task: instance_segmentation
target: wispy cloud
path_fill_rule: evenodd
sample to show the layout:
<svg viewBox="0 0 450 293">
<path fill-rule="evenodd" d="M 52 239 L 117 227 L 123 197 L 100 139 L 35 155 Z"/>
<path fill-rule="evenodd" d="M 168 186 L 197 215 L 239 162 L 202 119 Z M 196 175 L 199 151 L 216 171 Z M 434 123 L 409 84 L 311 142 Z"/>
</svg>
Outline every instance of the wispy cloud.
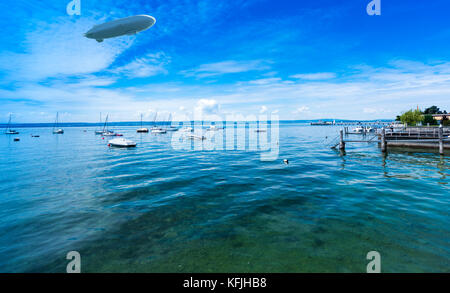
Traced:
<svg viewBox="0 0 450 293">
<path fill-rule="evenodd" d="M 194 76 L 200 78 L 215 76 L 226 74 L 247 72 L 252 71 L 257 71 L 266 70 L 270 69 L 268 62 L 263 60 L 259 60 L 241 61 L 230 60 L 214 63 L 204 64 L 196 68 L 182 71 L 180 73 L 188 77 Z"/>
<path fill-rule="evenodd" d="M 289 77 L 297 79 L 310 80 L 323 80 L 332 79 L 336 77 L 336 74 L 334 73 L 325 72 L 323 73 L 317 73 L 299 74 L 292 75 Z"/>
<path fill-rule="evenodd" d="M 309 107 L 305 106 L 300 106 L 302 107 L 298 107 L 294 112 L 293 110 L 293 114 L 297 114 L 304 113 L 309 111 Z"/>
<path fill-rule="evenodd" d="M 37 25 L 34 31 L 26 34 L 24 42 L 25 46 L 25 52 L 5 51 L 0 56 L 0 69 L 7 74 L 5 77 L 6 81 L 17 80 L 25 80 L 36 81 L 54 77 L 59 77 L 67 75 L 80 75 L 98 72 L 110 66 L 118 55 L 131 46 L 134 41 L 130 38 L 124 38 L 111 40 L 100 45 L 94 41 L 83 37 L 83 33 L 89 29 L 95 22 L 86 18 L 82 18 L 74 20 L 66 17 L 58 19 L 58 22 L 46 23 L 41 22 Z"/>
<path fill-rule="evenodd" d="M 170 59 L 167 55 L 162 52 L 156 53 L 150 53 L 142 57 L 135 58 L 134 60 L 127 64 L 123 66 L 117 67 L 111 70 L 111 72 L 129 77 L 138 78 L 148 77 L 153 76 L 160 74 L 167 74 L 166 65 L 170 63 Z"/>
</svg>

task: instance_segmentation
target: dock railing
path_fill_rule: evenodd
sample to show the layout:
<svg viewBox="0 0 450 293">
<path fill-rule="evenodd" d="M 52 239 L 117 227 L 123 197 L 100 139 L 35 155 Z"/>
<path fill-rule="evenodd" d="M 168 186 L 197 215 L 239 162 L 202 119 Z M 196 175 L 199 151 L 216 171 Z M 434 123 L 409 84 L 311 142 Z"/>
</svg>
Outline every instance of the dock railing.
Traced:
<svg viewBox="0 0 450 293">
<path fill-rule="evenodd" d="M 429 149 L 438 149 L 440 154 L 444 155 L 444 149 L 450 149 L 450 127 L 406 127 L 404 128 L 382 128 L 377 130 L 371 138 L 366 136 L 366 134 L 363 135 L 364 140 L 344 140 L 344 133 L 347 134 L 347 129 L 340 130 L 339 138 L 339 142 L 334 144 L 331 148 L 336 148 L 338 145 L 340 150 L 345 151 L 346 143 L 357 143 L 365 142 L 369 143 L 377 141 L 382 152 L 387 152 L 388 147 L 420 148 Z M 374 139 L 378 137 L 378 141 Z"/>
</svg>

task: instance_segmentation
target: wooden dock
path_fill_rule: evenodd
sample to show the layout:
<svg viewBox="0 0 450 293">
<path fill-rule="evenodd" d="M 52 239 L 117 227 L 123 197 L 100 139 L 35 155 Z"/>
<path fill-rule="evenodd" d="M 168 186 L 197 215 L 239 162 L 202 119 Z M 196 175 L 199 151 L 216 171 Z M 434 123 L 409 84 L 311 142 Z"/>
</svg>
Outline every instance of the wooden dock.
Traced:
<svg viewBox="0 0 450 293">
<path fill-rule="evenodd" d="M 365 143 L 377 142 L 382 152 L 387 152 L 387 148 L 408 148 L 432 150 L 436 150 L 443 156 L 445 151 L 450 150 L 450 128 L 446 127 L 405 127 L 404 129 L 396 130 L 389 128 L 383 128 L 375 134 L 372 134 L 370 139 L 356 140 L 345 140 L 344 135 L 353 134 L 348 132 L 347 128 L 340 130 L 339 143 L 337 143 L 331 148 L 336 148 L 338 145 L 340 150 L 345 151 L 346 143 Z M 359 133 L 363 134 L 363 138 L 370 137 L 370 133 Z"/>
</svg>

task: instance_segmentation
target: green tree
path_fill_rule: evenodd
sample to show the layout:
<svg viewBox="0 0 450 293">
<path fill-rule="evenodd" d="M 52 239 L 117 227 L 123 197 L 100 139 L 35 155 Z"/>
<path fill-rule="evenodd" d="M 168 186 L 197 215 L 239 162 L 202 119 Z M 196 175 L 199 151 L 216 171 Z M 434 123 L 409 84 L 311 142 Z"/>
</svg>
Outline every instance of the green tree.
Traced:
<svg viewBox="0 0 450 293">
<path fill-rule="evenodd" d="M 424 114 L 431 114 L 429 115 L 438 114 L 447 114 L 447 111 L 442 111 L 436 106 L 432 106 L 430 107 L 425 109 L 423 113 Z"/>
<path fill-rule="evenodd" d="M 419 122 L 423 122 L 424 120 L 424 116 L 420 110 L 409 110 L 401 115 L 400 117 L 400 121 L 403 123 L 407 123 L 407 125 L 413 126 L 418 124 Z"/>
<path fill-rule="evenodd" d="M 442 114 L 442 113 L 438 107 L 436 106 L 432 106 L 430 107 L 425 109 L 423 113 L 424 114 L 431 114 L 429 115 L 438 114 Z"/>
<path fill-rule="evenodd" d="M 437 119 L 436 121 L 431 114 L 425 114 L 424 117 L 424 122 L 423 120 L 424 125 L 438 125 Z"/>
</svg>

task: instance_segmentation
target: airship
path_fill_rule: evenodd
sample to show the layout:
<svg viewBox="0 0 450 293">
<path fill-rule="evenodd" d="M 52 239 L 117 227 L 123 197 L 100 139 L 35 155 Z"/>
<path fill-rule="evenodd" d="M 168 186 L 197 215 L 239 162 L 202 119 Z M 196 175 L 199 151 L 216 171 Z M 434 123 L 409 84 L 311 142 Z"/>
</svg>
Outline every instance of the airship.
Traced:
<svg viewBox="0 0 450 293">
<path fill-rule="evenodd" d="M 112 38 L 127 35 L 133 35 L 145 30 L 153 26 L 156 22 L 155 18 L 151 16 L 147 15 L 137 15 L 111 21 L 98 25 L 96 25 L 87 32 L 85 33 L 85 37 L 92 39 L 94 39 L 98 42 L 103 42 L 104 39 Z"/>
</svg>

